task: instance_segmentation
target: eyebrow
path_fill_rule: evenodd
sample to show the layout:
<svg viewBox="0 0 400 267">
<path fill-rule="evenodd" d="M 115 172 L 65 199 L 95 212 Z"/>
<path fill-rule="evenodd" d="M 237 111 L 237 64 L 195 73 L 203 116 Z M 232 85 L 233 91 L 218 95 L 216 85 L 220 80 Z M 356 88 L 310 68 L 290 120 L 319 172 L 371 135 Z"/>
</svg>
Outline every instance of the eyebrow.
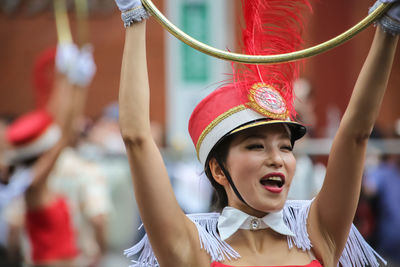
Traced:
<svg viewBox="0 0 400 267">
<path fill-rule="evenodd" d="M 246 134 L 243 138 L 242 136 L 242 141 L 245 141 L 252 138 L 264 138 L 269 135 L 268 134 L 254 133 L 249 133 L 251 134 Z M 290 137 L 287 132 L 282 132 L 279 136 L 279 138 L 286 138 L 290 139 Z"/>
</svg>

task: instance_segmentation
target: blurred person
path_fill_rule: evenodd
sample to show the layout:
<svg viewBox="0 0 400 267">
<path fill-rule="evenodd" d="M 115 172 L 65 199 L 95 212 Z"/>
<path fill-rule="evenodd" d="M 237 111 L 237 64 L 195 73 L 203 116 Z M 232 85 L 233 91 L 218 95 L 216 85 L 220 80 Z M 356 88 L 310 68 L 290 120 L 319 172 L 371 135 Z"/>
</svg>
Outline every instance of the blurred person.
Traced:
<svg viewBox="0 0 400 267">
<path fill-rule="evenodd" d="M 4 257 L 0 257 L 0 261 L 0 266 L 22 266 L 24 260 L 24 256 L 23 254 L 26 249 L 26 241 L 22 238 L 24 230 L 24 212 L 25 208 L 24 203 L 24 197 L 18 197 L 12 200 L 9 204 L 3 207 L 1 219 L 6 227 L 6 231 L 3 236 L 4 240 L 2 240 L 5 251 Z M 3 263 L 1 260 L 6 260 Z"/>
<path fill-rule="evenodd" d="M 104 157 L 105 150 L 112 149 L 110 150 L 118 149 L 115 143 L 115 138 L 110 137 L 108 130 L 115 130 L 111 121 L 102 116 L 93 125 L 82 128 L 86 128 L 73 145 L 63 150 L 52 171 L 49 178 L 49 182 L 51 189 L 65 196 L 68 204 L 77 238 L 77 244 L 79 251 L 77 262 L 77 266 L 101 266 L 104 257 L 109 249 L 109 239 L 108 234 L 110 230 L 110 218 L 113 205 L 110 193 L 110 179 L 115 177 L 108 177 L 104 169 L 103 162 L 99 162 L 95 160 Z M 117 129 L 117 137 L 120 138 L 119 129 Z"/>
<path fill-rule="evenodd" d="M 92 122 L 88 123 L 88 127 L 85 136 L 82 140 L 78 145 L 79 152 L 90 158 L 103 157 L 107 155 L 125 155 L 126 151 L 120 134 L 120 130 L 118 122 L 118 107 L 117 103 L 111 103 L 103 109 L 101 116 Z"/>
<path fill-rule="evenodd" d="M 296 156 L 296 170 L 293 179 L 293 181 L 288 194 L 288 199 L 305 199 L 309 200 L 317 195 L 322 186 L 326 172 L 325 164 L 319 163 L 314 163 L 312 158 L 303 152 L 295 152 Z M 294 103 L 299 122 L 303 123 L 307 128 L 307 134 L 302 139 L 297 142 L 299 146 L 314 135 L 314 130 L 316 123 L 316 119 L 314 99 L 313 90 L 310 82 L 304 78 L 300 78 L 295 81 L 293 86 L 296 97 Z"/>
<path fill-rule="evenodd" d="M 0 118 L 0 164 L 3 164 L 1 165 L 0 166 L 0 170 L 4 170 L 5 167 L 4 162 L 3 155 L 4 157 L 4 152 L 6 149 L 7 144 L 5 141 L 6 137 L 5 137 L 7 125 L 8 124 L 6 120 L 2 118 Z"/>
<path fill-rule="evenodd" d="M 164 129 L 161 123 L 151 121 L 150 124 L 152 138 L 153 138 L 162 155 L 175 195 L 180 206 L 184 211 L 186 213 L 193 213 L 206 212 L 210 210 L 213 193 L 212 187 L 207 180 L 201 165 L 194 157 L 193 159 L 187 158 L 177 157 L 178 151 L 174 150 L 175 148 L 168 149 L 165 145 L 165 138 Z"/>
<path fill-rule="evenodd" d="M 310 137 L 314 137 L 315 133 L 315 127 L 317 122 L 317 118 L 315 112 L 315 98 L 313 88 L 310 81 L 305 78 L 298 78 L 293 85 L 293 89 L 295 93 L 294 105 L 297 113 L 297 119 L 307 126 L 307 135 Z"/>
<path fill-rule="evenodd" d="M 130 189 L 132 185 L 131 183 L 129 165 L 127 161 L 125 148 L 122 139 L 118 122 L 118 103 L 109 103 L 103 110 L 100 116 L 93 121 L 89 123 L 84 135 L 77 144 L 75 152 L 76 156 L 99 171 L 103 177 L 102 182 L 97 184 L 97 187 L 101 187 L 106 186 L 106 192 L 98 189 L 97 193 L 106 193 L 103 200 L 96 204 L 95 209 L 101 209 L 107 201 L 111 207 L 107 213 L 106 241 L 107 241 L 106 251 L 102 252 L 99 266 L 121 266 L 128 265 L 129 261 L 121 254 L 121 250 L 129 246 L 140 237 L 136 230 L 140 225 L 140 220 L 134 200 Z"/>
<path fill-rule="evenodd" d="M 4 154 L 6 164 L 14 170 L 5 177 L 5 185 L 0 188 L 1 202 L 7 204 L 18 196 L 23 195 L 26 207 L 25 222 L 26 231 L 28 236 L 31 253 L 31 259 L 27 259 L 34 266 L 74 266 L 76 257 L 78 253 L 75 236 L 67 203 L 64 197 L 53 191 L 48 185 L 48 178 L 61 152 L 74 141 L 78 133 L 77 118 L 81 115 L 86 93 L 86 88 L 90 82 L 95 72 L 95 68 L 91 48 L 86 46 L 79 50 L 73 43 L 63 43 L 58 45 L 56 53 L 56 63 L 57 73 L 54 80 L 54 87 L 47 106 L 30 112 L 18 118 L 7 127 L 5 136 L 9 146 Z"/>
<path fill-rule="evenodd" d="M 380 162 L 376 167 L 367 168 L 365 175 L 363 186 L 363 190 L 366 197 L 374 198 L 377 206 L 373 209 L 376 223 L 375 234 L 376 249 L 388 260 L 389 266 L 400 266 L 400 210 L 399 206 L 400 202 L 400 150 L 398 154 L 383 154 Z M 400 140 L 399 136 L 397 133 L 393 136 Z"/>
<path fill-rule="evenodd" d="M 49 176 L 49 186 L 56 192 L 66 197 L 74 228 L 76 233 L 79 252 L 77 263 L 78 266 L 97 266 L 101 261 L 103 256 L 107 251 L 107 242 L 108 220 L 112 206 L 108 190 L 107 180 L 101 168 L 94 162 L 86 159 L 79 154 L 74 147 L 64 149 Z"/>
<path fill-rule="evenodd" d="M 179 205 L 185 213 L 193 213 L 208 212 L 212 207 L 213 193 L 213 189 L 208 180 L 201 165 L 195 159 L 191 160 L 187 159 L 177 161 L 167 167 L 175 195 Z"/>
<path fill-rule="evenodd" d="M 370 136 L 372 142 L 371 142 L 369 147 L 370 151 L 366 154 L 365 168 L 363 178 L 363 184 L 361 189 L 360 196 L 357 209 L 354 220 L 354 223 L 360 231 L 362 235 L 368 242 L 372 247 L 376 248 L 376 224 L 377 202 L 376 195 L 368 193 L 368 190 L 365 185 L 366 177 L 365 179 L 365 174 L 371 170 L 376 168 L 380 161 L 380 154 L 382 153 L 383 147 L 379 144 L 373 142 L 378 141 L 382 141 L 384 137 L 380 128 L 378 125 L 375 125 Z"/>
<path fill-rule="evenodd" d="M 10 217 L 9 211 L 19 209 L 12 204 L 23 201 L 20 196 L 15 199 L 13 198 L 7 198 L 4 196 L 5 192 L 4 188 L 8 183 L 8 177 L 13 170 L 7 164 L 4 158 L 4 153 L 7 148 L 5 133 L 8 124 L 2 120 L 0 122 L 0 266 L 5 266 L 14 267 L 21 266 L 22 259 L 19 234 L 20 235 L 23 225 L 20 221 L 12 222 L 7 219 Z"/>
<path fill-rule="evenodd" d="M 149 111 L 149 87 L 146 60 L 146 48 L 145 37 L 147 12 L 138 0 L 116 0 L 126 27 L 126 37 L 123 55 L 119 95 L 121 132 L 124 140 L 132 173 L 135 196 L 147 235 L 137 245 L 126 251 L 127 255 L 141 254 L 130 266 L 211 266 L 215 267 L 242 266 L 378 266 L 380 258 L 361 236 L 352 224 L 360 191 L 362 171 L 369 134 L 378 115 L 387 84 L 399 37 L 385 32 L 391 30 L 400 35 L 400 3 L 396 1 L 384 18 L 398 22 L 393 26 L 384 24 L 377 28 L 371 48 L 356 83 L 332 147 L 323 187 L 314 200 L 286 201 L 295 168 L 295 158 L 292 151 L 294 143 L 306 133 L 305 127 L 293 120 L 295 115 L 292 100 L 292 84 L 298 70 L 295 63 L 271 65 L 249 65 L 235 73 L 231 83 L 212 92 L 196 106 L 189 121 L 189 130 L 200 161 L 210 181 L 219 194 L 219 212 L 185 215 L 176 200 L 161 153 L 152 138 Z M 298 30 L 302 28 L 299 3 L 290 1 L 255 1 L 244 1 L 246 28 L 243 32 L 244 53 L 281 53 L 299 49 L 301 42 Z"/>
</svg>

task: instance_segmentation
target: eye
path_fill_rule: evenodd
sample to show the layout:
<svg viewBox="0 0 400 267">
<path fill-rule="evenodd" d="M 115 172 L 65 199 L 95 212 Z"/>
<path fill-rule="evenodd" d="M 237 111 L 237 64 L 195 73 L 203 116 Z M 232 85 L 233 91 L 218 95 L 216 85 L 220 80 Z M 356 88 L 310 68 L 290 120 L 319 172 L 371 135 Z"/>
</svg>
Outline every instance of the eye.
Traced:
<svg viewBox="0 0 400 267">
<path fill-rule="evenodd" d="M 280 149 L 287 151 L 291 151 L 289 152 L 293 151 L 293 147 L 290 145 L 284 145 L 280 147 L 282 148 Z"/>
<path fill-rule="evenodd" d="M 261 144 L 251 144 L 245 147 L 248 149 L 251 150 L 259 149 L 263 149 L 265 147 Z"/>
</svg>

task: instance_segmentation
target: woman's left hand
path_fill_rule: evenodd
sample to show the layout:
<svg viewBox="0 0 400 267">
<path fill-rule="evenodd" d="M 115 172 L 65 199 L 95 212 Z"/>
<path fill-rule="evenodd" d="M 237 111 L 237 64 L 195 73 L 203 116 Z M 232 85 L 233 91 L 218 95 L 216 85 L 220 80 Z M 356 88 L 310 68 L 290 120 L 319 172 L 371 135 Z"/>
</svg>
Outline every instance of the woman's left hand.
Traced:
<svg viewBox="0 0 400 267">
<path fill-rule="evenodd" d="M 369 11 L 369 13 L 370 13 L 376 9 L 381 3 L 391 3 L 392 5 L 389 9 L 382 17 L 378 19 L 378 23 L 384 30 L 385 31 L 390 33 L 394 35 L 400 35 L 400 1 L 398 0 L 378 0 Z"/>
</svg>

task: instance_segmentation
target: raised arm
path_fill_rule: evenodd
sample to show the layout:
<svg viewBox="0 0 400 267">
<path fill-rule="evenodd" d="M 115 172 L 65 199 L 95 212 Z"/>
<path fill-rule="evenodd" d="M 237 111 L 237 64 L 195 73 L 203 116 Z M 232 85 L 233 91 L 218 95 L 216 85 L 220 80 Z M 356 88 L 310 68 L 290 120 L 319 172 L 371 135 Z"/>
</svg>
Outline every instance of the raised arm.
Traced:
<svg viewBox="0 0 400 267">
<path fill-rule="evenodd" d="M 195 260 L 199 253 L 194 253 L 200 249 L 197 231 L 193 223 L 185 216 L 176 199 L 161 155 L 151 135 L 149 111 L 149 87 L 146 60 L 146 52 L 145 35 L 146 21 L 136 22 L 126 28 L 126 35 L 121 74 L 119 95 L 120 121 L 121 132 L 126 148 L 131 170 L 136 200 L 142 220 L 156 256 L 161 266 L 175 266 L 179 263 L 185 263 L 189 267 L 191 261 Z M 125 9 L 117 2 L 121 10 Z"/>
<path fill-rule="evenodd" d="M 57 69 L 55 85 L 47 107 L 49 113 L 53 116 L 55 124 L 57 124 L 61 132 L 61 137 L 57 143 L 48 151 L 39 157 L 33 168 L 33 181 L 29 192 L 41 191 L 46 184 L 48 176 L 52 169 L 61 151 L 77 137 L 79 131 L 78 126 L 78 120 L 82 115 L 87 92 L 87 88 L 92 79 L 95 72 L 95 66 L 91 51 L 88 47 L 84 47 L 80 50 L 72 44 L 67 44 L 73 46 L 74 53 L 67 53 L 70 62 L 59 63 L 61 50 L 66 48 L 59 46 L 57 51 L 56 62 Z"/>
<path fill-rule="evenodd" d="M 366 150 L 369 137 L 379 112 L 388 81 L 395 53 L 398 37 L 384 32 L 381 28 L 377 27 L 374 39 L 368 55 L 357 80 L 350 100 L 341 122 L 333 143 L 328 162 L 326 177 L 322 188 L 311 208 L 309 218 L 309 231 L 317 256 L 323 260 L 324 266 L 336 266 L 346 242 L 349 231 L 354 217 L 358 202 L 360 191 L 364 166 Z"/>
</svg>

